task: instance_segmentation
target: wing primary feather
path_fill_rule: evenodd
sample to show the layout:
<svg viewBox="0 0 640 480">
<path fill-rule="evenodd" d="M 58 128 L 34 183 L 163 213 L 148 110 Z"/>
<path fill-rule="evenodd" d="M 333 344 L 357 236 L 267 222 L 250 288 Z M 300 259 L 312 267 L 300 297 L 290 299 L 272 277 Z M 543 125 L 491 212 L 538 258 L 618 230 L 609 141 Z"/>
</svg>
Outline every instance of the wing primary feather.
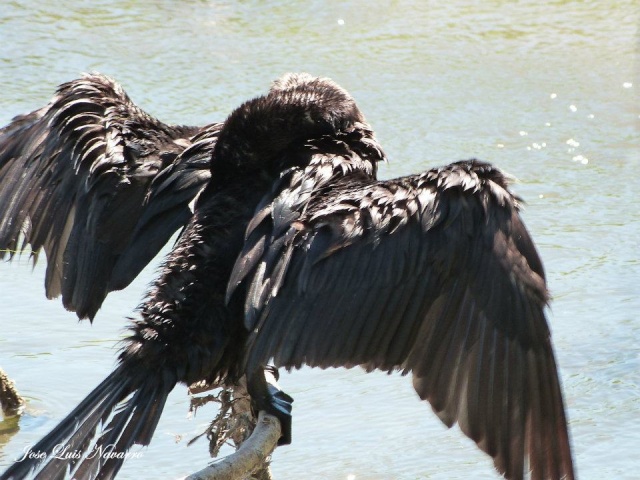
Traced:
<svg viewBox="0 0 640 480">
<path fill-rule="evenodd" d="M 366 317 L 362 312 L 359 316 L 362 320 L 359 322 L 360 328 L 356 330 L 348 337 L 354 339 L 353 348 L 354 359 L 361 359 L 361 361 L 368 359 L 372 351 L 372 344 L 376 338 L 377 333 L 376 330 L 385 310 L 385 305 L 387 301 L 387 295 L 381 294 L 371 298 L 371 302 L 366 313 Z M 368 364 L 366 369 L 371 370 L 377 366 L 375 364 L 371 365 Z M 355 337 L 354 333 L 357 333 L 357 337 Z"/>
<path fill-rule="evenodd" d="M 485 344 L 487 327 L 486 323 L 487 321 L 484 315 L 478 317 L 478 334 L 477 341 L 474 348 L 470 351 L 470 374 L 468 384 L 468 399 L 467 401 L 469 413 L 469 430 L 465 433 L 478 444 L 482 440 L 482 432 L 479 423 L 483 417 L 483 413 L 479 408 L 479 399 L 481 395 L 482 385 L 482 364 L 485 357 Z"/>
<path fill-rule="evenodd" d="M 450 396 L 455 393 L 460 361 L 460 345 L 458 337 L 464 329 L 461 319 L 468 311 L 469 305 L 468 292 L 465 290 L 461 299 L 453 299 L 454 304 L 448 308 L 446 316 L 441 317 L 440 321 L 444 323 L 449 327 L 438 344 L 432 346 L 436 351 L 431 369 L 433 373 L 430 378 L 431 403 L 438 416 L 446 425 L 450 426 L 454 423 L 457 416 L 457 402 L 450 401 Z"/>
<path fill-rule="evenodd" d="M 441 367 L 435 376 L 436 380 L 435 391 L 442 392 L 444 403 L 444 409 L 439 416 L 445 419 L 445 424 L 452 424 L 459 416 L 460 403 L 458 399 L 463 382 L 466 378 L 465 371 L 467 367 L 467 357 L 468 353 L 467 342 L 473 321 L 478 316 L 475 303 L 467 291 L 458 311 L 455 322 L 455 329 L 446 348 L 446 356 Z"/>
<path fill-rule="evenodd" d="M 528 353 L 527 362 L 530 368 L 529 379 L 529 391 L 531 395 L 531 405 L 532 405 L 528 431 L 530 455 L 531 480 L 544 480 L 544 471 L 546 466 L 543 461 L 544 457 L 543 453 L 545 448 L 543 445 L 546 435 L 544 431 L 544 422 L 542 415 L 541 393 L 539 387 L 539 372 L 537 367 L 536 354 L 531 349 Z"/>
<path fill-rule="evenodd" d="M 407 328 L 406 323 L 410 323 L 411 321 L 407 314 L 407 310 L 415 299 L 414 295 L 415 291 L 414 281 L 403 287 L 396 289 L 396 294 L 392 296 L 392 300 L 388 301 L 381 316 L 381 320 L 384 328 L 376 329 L 376 342 L 371 345 L 373 364 L 378 368 L 385 370 L 390 371 L 397 367 L 401 364 L 403 359 L 392 354 L 393 350 L 397 349 L 398 351 L 405 352 L 403 346 L 397 346 L 399 332 Z"/>
<path fill-rule="evenodd" d="M 485 450 L 494 458 L 494 464 L 500 473 L 507 475 L 510 479 L 510 449 L 515 446 L 517 439 L 510 438 L 511 424 L 514 420 L 513 416 L 519 413 L 512 411 L 514 406 L 510 396 L 514 394 L 511 378 L 514 368 L 512 355 L 514 350 L 510 348 L 509 339 L 499 337 L 495 328 L 492 333 L 492 342 L 493 352 L 490 364 L 489 387 L 490 397 L 487 401 L 484 422 L 487 433 Z M 496 358 L 500 354 L 500 359 Z"/>
<path fill-rule="evenodd" d="M 347 315 L 350 307 L 345 307 L 347 298 L 344 294 L 337 297 L 337 302 L 327 303 L 323 296 L 318 296 L 313 302 L 313 306 L 324 304 L 319 315 L 307 314 L 306 323 L 302 337 L 294 343 L 295 347 L 291 351 L 291 357 L 296 358 L 304 358 L 306 363 L 312 366 L 335 366 L 340 364 L 349 356 L 349 352 L 345 351 L 344 343 L 340 341 L 340 336 L 326 335 L 325 332 L 329 331 L 342 332 L 345 328 L 345 322 L 352 321 Z M 311 307 L 310 312 L 315 311 Z"/>
<path fill-rule="evenodd" d="M 429 308 L 437 295 L 436 281 L 433 274 L 429 272 L 418 277 L 412 296 L 414 300 L 408 304 L 408 309 L 405 313 L 406 320 L 395 334 L 388 354 L 391 359 L 396 358 L 398 363 L 403 369 L 403 375 L 413 368 L 407 358 L 414 355 L 410 353 L 415 350 L 420 352 L 423 345 L 417 341 L 422 324 L 428 313 Z M 425 301 L 418 301 L 421 299 Z"/>
<path fill-rule="evenodd" d="M 510 410 L 512 413 L 511 428 L 509 432 L 511 438 L 510 461 L 510 472 L 514 476 L 524 471 L 524 464 L 526 456 L 525 443 L 525 433 L 527 412 L 530 410 L 529 396 L 524 379 L 529 371 L 524 360 L 524 349 L 514 341 L 505 339 L 510 347 L 509 351 L 512 356 L 512 360 L 508 361 L 510 374 L 509 381 L 511 386 L 510 393 Z M 505 437 L 502 442 L 507 443 L 507 439 Z"/>
<path fill-rule="evenodd" d="M 134 105 L 120 86 L 106 76 L 90 74 L 60 86 L 52 100 L 46 107 L 14 119 L 12 123 L 0 130 L 0 202 L 5 208 L 0 213 L 0 250 L 14 250 L 23 234 L 22 250 L 30 243 L 34 262 L 43 247 L 48 258 L 45 288 L 49 298 L 62 294 L 65 307 L 76 312 L 80 318 L 93 318 L 108 292 L 128 285 L 176 230 L 188 220 L 183 211 L 208 177 L 208 160 L 200 165 L 198 161 L 206 150 L 204 137 L 200 148 L 184 156 L 179 156 L 190 144 L 189 138 L 198 132 L 198 128 L 167 125 L 154 119 Z M 156 175 L 167 168 L 176 172 L 174 184 L 180 184 L 179 177 L 196 179 L 188 190 L 173 198 L 153 196 Z M 164 221 L 146 225 L 144 217 L 148 209 L 164 215 Z M 205 127 L 212 150 L 217 138 L 215 128 Z M 145 252 L 127 250 L 147 244 Z M 120 256 L 136 259 L 118 264 Z M 106 246 L 102 253 L 96 244 Z M 100 277 L 85 278 L 84 273 Z M 153 197 L 149 204 L 144 200 Z"/>
<path fill-rule="evenodd" d="M 368 302 L 358 306 L 358 312 L 350 321 L 350 327 L 346 332 L 342 339 L 346 345 L 350 345 L 352 358 L 349 359 L 347 366 L 361 365 L 367 362 L 366 352 L 370 341 L 374 333 L 376 324 L 379 320 L 385 299 L 385 295 L 383 291 L 377 289 L 371 291 Z M 374 368 L 366 365 L 367 370 Z M 334 350 L 339 345 L 337 341 Z"/>
</svg>

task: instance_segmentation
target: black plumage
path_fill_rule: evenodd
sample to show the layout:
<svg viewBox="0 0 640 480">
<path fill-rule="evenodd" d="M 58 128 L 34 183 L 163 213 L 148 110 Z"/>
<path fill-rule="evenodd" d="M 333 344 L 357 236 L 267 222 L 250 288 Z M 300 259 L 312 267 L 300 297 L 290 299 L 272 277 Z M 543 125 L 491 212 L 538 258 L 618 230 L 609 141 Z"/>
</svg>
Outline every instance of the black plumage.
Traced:
<svg viewBox="0 0 640 480">
<path fill-rule="evenodd" d="M 487 163 L 472 160 L 389 181 L 376 181 L 376 163 L 385 157 L 353 99 L 331 80 L 290 73 L 276 82 L 268 94 L 243 104 L 228 117 L 218 136 L 211 160 L 211 178 L 197 201 L 195 211 L 140 309 L 115 371 L 33 450 L 50 452 L 57 443 L 85 449 L 101 419 L 109 422 L 93 448 L 113 444 L 124 452 L 134 443 L 149 443 L 168 393 L 178 381 L 188 383 L 202 379 L 232 383 L 245 373 L 254 405 L 278 416 L 283 424 L 283 444 L 290 440 L 290 396 L 267 389 L 262 370 L 270 360 L 285 368 L 357 366 L 412 374 L 415 389 L 448 427 L 455 423 L 489 455 L 505 478 L 521 479 L 529 470 L 533 479 L 574 478 L 564 406 L 544 309 L 548 299 L 542 263 L 518 213 L 518 200 L 508 189 L 508 177 Z M 77 477 L 109 478 L 117 473 L 122 460 L 90 456 L 74 466 Z M 45 477 L 68 467 L 53 460 L 42 463 L 16 463 L 1 478 L 19 478 L 35 468 Z"/>
<path fill-rule="evenodd" d="M 48 105 L 31 113 L 17 117 L 0 132 L 0 258 L 10 258 L 30 244 L 36 261 L 40 249 L 44 248 L 47 258 L 45 286 L 48 299 L 62 295 L 65 308 L 76 312 L 79 318 L 94 318 L 108 292 L 126 287 L 166 243 L 172 234 L 191 218 L 189 204 L 209 179 L 209 161 L 221 124 L 213 124 L 203 128 L 165 125 L 134 105 L 119 84 L 104 75 L 88 74 L 81 78 L 62 85 Z"/>
</svg>

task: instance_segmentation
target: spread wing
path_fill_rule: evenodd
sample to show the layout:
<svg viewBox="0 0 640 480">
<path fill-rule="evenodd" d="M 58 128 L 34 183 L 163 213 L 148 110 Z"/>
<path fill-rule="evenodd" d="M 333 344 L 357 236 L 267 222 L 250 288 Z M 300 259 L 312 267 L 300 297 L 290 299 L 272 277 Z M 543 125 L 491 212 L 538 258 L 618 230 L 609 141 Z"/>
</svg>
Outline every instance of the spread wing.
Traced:
<svg viewBox="0 0 640 480">
<path fill-rule="evenodd" d="M 544 310 L 548 298 L 541 261 L 519 215 L 516 198 L 507 190 L 507 178 L 488 164 L 470 160 L 426 173 L 385 182 L 346 181 L 298 202 L 295 185 L 282 191 L 257 213 L 249 229 L 244 250 L 236 265 L 229 293 L 242 284 L 246 289 L 246 325 L 251 334 L 246 371 L 274 359 L 277 366 L 297 368 L 304 364 L 321 367 L 355 366 L 392 371 L 412 372 L 414 386 L 420 398 L 427 400 L 447 427 L 455 423 L 493 458 L 497 469 L 508 478 L 521 478 L 530 469 L 532 479 L 574 478 L 561 389 Z"/>
<path fill-rule="evenodd" d="M 175 231 L 190 218 L 189 204 L 209 179 L 208 161 L 219 130 L 219 124 L 204 128 L 171 126 L 159 122 L 134 105 L 119 85 L 106 76 L 91 74 L 60 86 L 52 101 L 43 108 L 16 118 L 0 132 L 0 258 L 11 258 L 30 244 L 34 260 L 43 247 L 47 257 L 46 294 L 50 299 L 62 294 L 64 307 L 76 312 L 79 318 L 93 318 L 109 291 L 124 288 L 157 253 Z"/>
</svg>

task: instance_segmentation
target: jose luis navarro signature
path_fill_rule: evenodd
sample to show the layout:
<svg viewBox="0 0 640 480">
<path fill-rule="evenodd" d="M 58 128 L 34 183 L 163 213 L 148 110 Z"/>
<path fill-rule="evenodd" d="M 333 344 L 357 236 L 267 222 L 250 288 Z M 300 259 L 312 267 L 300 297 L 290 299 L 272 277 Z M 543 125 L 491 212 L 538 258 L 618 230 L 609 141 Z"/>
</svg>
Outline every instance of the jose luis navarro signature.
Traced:
<svg viewBox="0 0 640 480">
<path fill-rule="evenodd" d="M 111 445 L 101 446 L 89 452 L 86 458 L 92 458 L 97 455 L 105 459 L 117 459 L 140 458 L 144 455 L 142 451 L 134 452 L 121 452 L 115 451 L 115 445 Z M 72 450 L 69 446 L 61 445 L 56 445 L 51 453 L 51 458 L 66 460 L 79 460 L 83 458 L 83 454 L 81 450 Z M 16 461 L 20 462 L 26 459 L 36 459 L 43 460 L 47 458 L 47 452 L 41 451 L 33 450 L 31 446 L 26 446 L 23 451 L 23 455 Z"/>
</svg>

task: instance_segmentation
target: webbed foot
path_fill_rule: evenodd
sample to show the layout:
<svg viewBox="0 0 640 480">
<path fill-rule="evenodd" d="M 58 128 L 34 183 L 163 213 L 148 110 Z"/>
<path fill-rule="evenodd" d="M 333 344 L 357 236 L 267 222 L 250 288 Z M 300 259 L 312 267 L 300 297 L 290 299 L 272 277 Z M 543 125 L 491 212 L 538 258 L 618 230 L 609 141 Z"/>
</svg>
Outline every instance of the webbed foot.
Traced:
<svg viewBox="0 0 640 480">
<path fill-rule="evenodd" d="M 263 410 L 270 414 L 275 416 L 281 422 L 281 436 L 278 441 L 278 445 L 291 444 L 292 414 L 291 416 L 293 398 L 280 389 L 277 380 L 279 377 L 277 369 L 269 364 L 263 371 L 256 371 L 251 375 L 247 375 L 247 383 L 248 391 L 257 410 Z"/>
</svg>

